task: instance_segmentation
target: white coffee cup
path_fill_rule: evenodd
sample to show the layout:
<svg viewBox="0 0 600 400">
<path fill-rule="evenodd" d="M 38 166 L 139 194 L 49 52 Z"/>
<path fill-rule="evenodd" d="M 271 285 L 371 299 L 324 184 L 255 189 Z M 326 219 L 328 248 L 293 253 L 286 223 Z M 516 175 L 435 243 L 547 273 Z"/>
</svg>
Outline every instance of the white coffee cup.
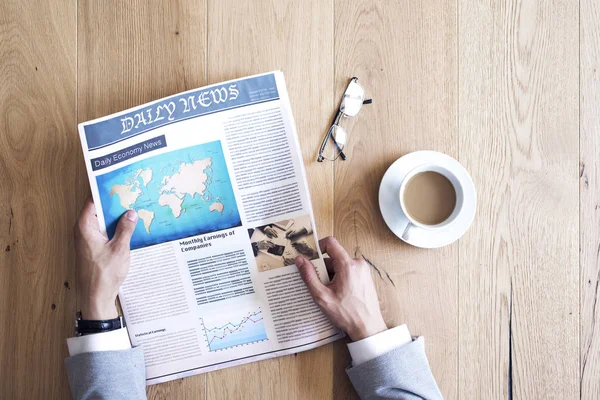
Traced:
<svg viewBox="0 0 600 400">
<path fill-rule="evenodd" d="M 449 226 L 455 221 L 463 209 L 464 199 L 464 192 L 463 187 L 456 175 L 446 168 L 439 165 L 429 163 L 421 165 L 411 170 L 404 178 L 401 184 L 399 192 L 399 199 L 402 211 L 406 217 L 406 226 L 401 227 L 402 235 L 402 239 L 407 239 L 411 229 L 417 228 L 434 231 L 435 230 L 440 230 Z M 456 194 L 456 201 L 454 210 L 447 219 L 440 223 L 435 225 L 428 225 L 415 220 L 408 211 L 404 200 L 404 196 L 407 184 L 413 177 L 422 172 L 435 172 L 440 174 L 447 178 L 453 186 Z"/>
</svg>

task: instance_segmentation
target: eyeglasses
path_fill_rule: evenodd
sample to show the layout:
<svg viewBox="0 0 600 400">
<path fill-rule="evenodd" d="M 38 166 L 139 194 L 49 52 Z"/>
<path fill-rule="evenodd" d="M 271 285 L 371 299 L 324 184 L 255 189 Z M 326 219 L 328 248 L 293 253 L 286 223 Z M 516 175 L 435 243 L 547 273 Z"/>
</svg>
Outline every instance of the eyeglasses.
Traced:
<svg viewBox="0 0 600 400">
<path fill-rule="evenodd" d="M 347 141 L 347 132 L 340 126 L 340 122 L 343 116 L 350 118 L 356 116 L 364 104 L 372 104 L 372 99 L 365 100 L 365 90 L 358 82 L 358 78 L 353 77 L 347 87 L 342 98 L 338 111 L 332 124 L 322 142 L 319 150 L 317 162 L 321 162 L 326 159 L 334 162 L 338 158 L 345 160 L 347 158 L 343 151 Z"/>
</svg>

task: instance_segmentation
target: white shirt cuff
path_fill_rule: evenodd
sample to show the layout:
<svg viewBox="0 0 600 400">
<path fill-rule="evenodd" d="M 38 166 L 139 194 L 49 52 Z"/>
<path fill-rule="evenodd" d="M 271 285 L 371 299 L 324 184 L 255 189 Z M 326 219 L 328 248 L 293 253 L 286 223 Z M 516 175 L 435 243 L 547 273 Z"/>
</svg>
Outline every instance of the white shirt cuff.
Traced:
<svg viewBox="0 0 600 400">
<path fill-rule="evenodd" d="M 76 337 L 68 338 L 67 343 L 70 356 L 74 356 L 81 353 L 117 350 L 125 350 L 131 348 L 131 343 L 129 339 L 127 328 L 123 328 L 107 332 L 100 333 Z"/>
<path fill-rule="evenodd" d="M 412 338 L 406 325 L 401 325 L 355 342 L 347 344 L 352 360 L 353 366 L 357 366 L 363 363 L 373 359 L 411 342 Z"/>
</svg>

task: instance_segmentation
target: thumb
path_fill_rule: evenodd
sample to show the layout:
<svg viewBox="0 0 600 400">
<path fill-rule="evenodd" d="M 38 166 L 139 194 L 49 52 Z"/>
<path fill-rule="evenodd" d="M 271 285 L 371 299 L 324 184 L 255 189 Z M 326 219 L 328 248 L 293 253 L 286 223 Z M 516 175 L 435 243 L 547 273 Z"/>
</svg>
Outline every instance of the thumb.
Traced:
<svg viewBox="0 0 600 400">
<path fill-rule="evenodd" d="M 306 257 L 302 256 L 298 256 L 295 260 L 296 265 L 300 273 L 301 277 L 305 283 L 310 293 L 315 300 L 322 299 L 327 293 L 329 289 L 323 284 L 319 278 L 315 267 Z"/>
<path fill-rule="evenodd" d="M 132 235 L 137 223 L 138 217 L 136 210 L 129 210 L 124 214 L 122 215 L 120 219 L 116 228 L 115 233 L 111 241 L 116 245 L 120 247 L 121 246 L 129 248 L 130 242 Z"/>
</svg>

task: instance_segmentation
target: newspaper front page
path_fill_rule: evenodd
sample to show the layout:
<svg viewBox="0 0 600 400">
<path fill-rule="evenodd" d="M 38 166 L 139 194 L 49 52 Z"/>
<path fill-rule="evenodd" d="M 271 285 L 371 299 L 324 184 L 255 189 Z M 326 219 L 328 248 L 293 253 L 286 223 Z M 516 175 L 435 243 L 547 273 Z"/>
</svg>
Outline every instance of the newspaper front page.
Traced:
<svg viewBox="0 0 600 400">
<path fill-rule="evenodd" d="M 327 272 L 319 249 L 304 167 L 283 74 L 277 71 L 192 90 L 78 125 L 92 193 L 101 229 L 112 239 L 120 215 L 131 208 L 137 211 L 139 219 L 131 241 L 131 268 L 119 294 L 132 345 L 143 347 L 148 385 L 227 367 L 307 350 L 341 338 L 345 334 L 333 327 L 311 298 L 294 264 L 295 256 L 302 254 L 312 260 L 322 281 L 328 283 Z"/>
</svg>

